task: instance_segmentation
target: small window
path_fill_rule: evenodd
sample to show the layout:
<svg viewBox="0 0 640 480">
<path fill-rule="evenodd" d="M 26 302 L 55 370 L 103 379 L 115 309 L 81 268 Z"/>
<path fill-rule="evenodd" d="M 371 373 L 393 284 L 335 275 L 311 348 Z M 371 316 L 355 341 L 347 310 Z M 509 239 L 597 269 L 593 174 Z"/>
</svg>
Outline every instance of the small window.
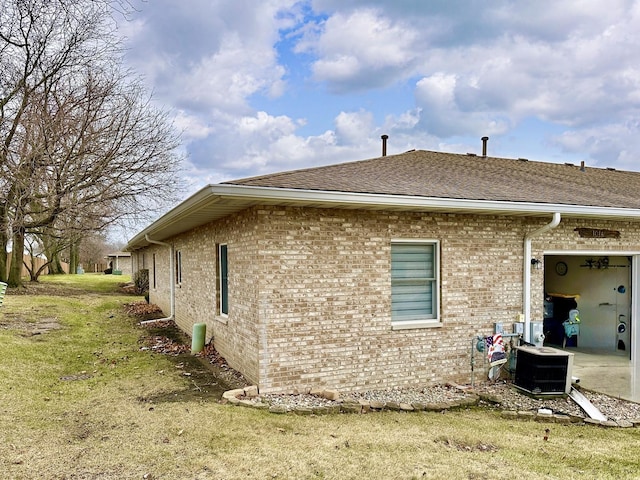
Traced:
<svg viewBox="0 0 640 480">
<path fill-rule="evenodd" d="M 391 247 L 391 279 L 392 293 L 391 297 L 392 321 L 394 327 L 407 327 L 418 326 L 418 322 L 432 324 L 438 321 L 439 305 L 438 264 L 439 258 L 438 243 L 434 241 L 428 242 L 401 242 L 393 243 Z"/>
<path fill-rule="evenodd" d="M 228 268 L 227 245 L 222 243 L 219 247 L 219 287 L 220 309 L 220 313 L 223 315 L 228 315 Z"/>
<path fill-rule="evenodd" d="M 156 272 L 156 255 L 154 252 L 152 255 L 152 259 L 153 279 L 153 289 L 156 289 L 157 287 Z"/>
<path fill-rule="evenodd" d="M 182 251 L 178 250 L 175 253 L 175 272 L 176 284 L 180 285 L 182 282 L 182 257 L 181 252 Z"/>
</svg>

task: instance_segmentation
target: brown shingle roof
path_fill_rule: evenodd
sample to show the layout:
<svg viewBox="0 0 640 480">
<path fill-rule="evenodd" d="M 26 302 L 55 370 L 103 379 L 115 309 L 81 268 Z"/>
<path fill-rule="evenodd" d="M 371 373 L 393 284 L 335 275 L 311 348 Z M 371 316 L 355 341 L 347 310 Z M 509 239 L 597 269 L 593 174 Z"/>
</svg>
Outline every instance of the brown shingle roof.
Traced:
<svg viewBox="0 0 640 480">
<path fill-rule="evenodd" d="M 366 160 L 285 172 L 225 182 L 224 184 L 319 191 L 417 196 L 421 197 L 576 205 L 622 208 L 640 208 L 640 173 L 587 167 L 582 170 L 580 166 L 513 159 L 475 156 L 418 150 L 400 154 Z"/>
</svg>

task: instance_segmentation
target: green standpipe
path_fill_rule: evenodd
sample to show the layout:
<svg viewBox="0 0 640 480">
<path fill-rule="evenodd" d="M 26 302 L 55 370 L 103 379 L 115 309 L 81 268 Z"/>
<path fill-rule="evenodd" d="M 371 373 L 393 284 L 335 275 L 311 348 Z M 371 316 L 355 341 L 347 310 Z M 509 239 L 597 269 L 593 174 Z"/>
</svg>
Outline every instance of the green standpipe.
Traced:
<svg viewBox="0 0 640 480">
<path fill-rule="evenodd" d="M 205 343 L 206 327 L 206 323 L 197 323 L 193 325 L 193 329 L 192 342 L 191 353 L 193 354 L 201 352 L 204 348 Z"/>
</svg>

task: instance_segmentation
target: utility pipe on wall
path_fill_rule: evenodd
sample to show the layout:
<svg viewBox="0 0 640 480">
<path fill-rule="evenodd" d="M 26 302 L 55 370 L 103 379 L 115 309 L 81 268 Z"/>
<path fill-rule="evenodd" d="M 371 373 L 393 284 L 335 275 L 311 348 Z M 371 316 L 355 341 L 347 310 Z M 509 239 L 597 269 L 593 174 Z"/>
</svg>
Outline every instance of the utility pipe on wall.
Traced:
<svg viewBox="0 0 640 480">
<path fill-rule="evenodd" d="M 170 320 L 175 320 L 175 282 L 173 281 L 174 263 L 174 255 L 173 246 L 167 243 L 151 239 L 148 234 L 145 234 L 145 238 L 147 242 L 167 247 L 169 248 L 169 274 L 170 296 L 170 314 L 168 317 L 157 319 L 141 322 L 143 324 L 156 322 Z"/>
<path fill-rule="evenodd" d="M 536 230 L 525 235 L 524 244 L 524 251 L 523 268 L 524 272 L 523 279 L 523 303 L 524 325 L 524 342 L 530 342 L 531 304 L 531 264 L 532 238 L 541 234 L 558 226 L 561 220 L 561 216 L 559 212 L 553 213 L 553 218 L 551 222 Z"/>
</svg>

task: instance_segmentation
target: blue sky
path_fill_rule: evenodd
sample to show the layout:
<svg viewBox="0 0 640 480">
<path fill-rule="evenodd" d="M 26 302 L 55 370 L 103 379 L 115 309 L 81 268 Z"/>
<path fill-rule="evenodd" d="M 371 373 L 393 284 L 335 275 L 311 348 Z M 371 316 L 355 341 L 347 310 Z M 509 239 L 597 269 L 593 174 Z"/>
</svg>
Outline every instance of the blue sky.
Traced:
<svg viewBox="0 0 640 480">
<path fill-rule="evenodd" d="M 127 37 L 127 63 L 143 76 L 157 104 L 169 109 L 183 135 L 184 175 L 189 184 L 185 197 L 207 184 L 272 172 L 380 156 L 382 134 L 389 134 L 388 153 L 399 153 L 413 148 L 463 153 L 481 151 L 481 136 L 489 136 L 489 155 L 555 162 L 584 162 L 588 165 L 640 171 L 640 2 L 627 0 L 538 0 L 531 2 L 476 0 L 147 0 L 133 0 L 137 10 L 121 28 Z"/>
</svg>

